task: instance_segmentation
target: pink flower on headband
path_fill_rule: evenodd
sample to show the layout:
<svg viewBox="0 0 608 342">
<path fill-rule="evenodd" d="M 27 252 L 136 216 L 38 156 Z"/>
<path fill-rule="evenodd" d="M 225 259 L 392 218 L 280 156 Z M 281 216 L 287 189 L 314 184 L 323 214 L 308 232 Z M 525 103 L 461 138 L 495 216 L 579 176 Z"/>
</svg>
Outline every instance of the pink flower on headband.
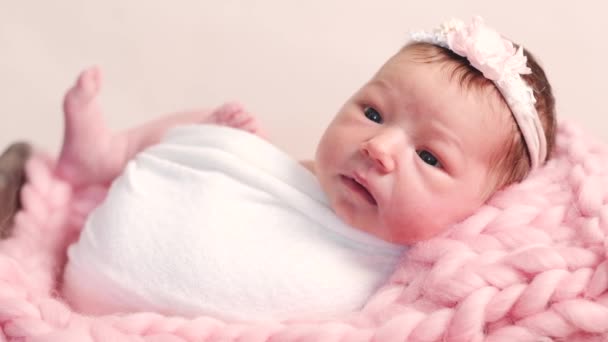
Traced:
<svg viewBox="0 0 608 342">
<path fill-rule="evenodd" d="M 447 32 L 447 43 L 451 50 L 460 55 L 467 58 L 474 67 L 483 73 L 486 78 L 495 81 L 502 79 L 504 75 L 523 74 L 527 74 L 532 71 L 527 67 L 527 59 L 523 54 L 523 50 L 521 47 L 516 50 L 512 42 L 504 38 L 496 31 L 484 25 L 482 17 L 475 17 L 471 23 L 467 25 L 462 25 L 449 24 L 444 28 Z"/>
</svg>

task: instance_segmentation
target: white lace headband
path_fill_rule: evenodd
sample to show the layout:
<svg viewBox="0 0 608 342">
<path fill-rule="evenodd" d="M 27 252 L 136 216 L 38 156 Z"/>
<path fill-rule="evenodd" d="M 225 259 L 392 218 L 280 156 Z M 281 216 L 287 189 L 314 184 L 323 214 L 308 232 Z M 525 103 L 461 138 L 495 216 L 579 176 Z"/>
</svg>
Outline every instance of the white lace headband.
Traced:
<svg viewBox="0 0 608 342">
<path fill-rule="evenodd" d="M 532 72 L 527 66 L 527 58 L 523 54 L 523 50 L 521 46 L 516 50 L 512 42 L 502 37 L 499 33 L 484 25 L 482 17 L 474 17 L 471 23 L 467 25 L 462 21 L 454 19 L 444 23 L 433 31 L 420 31 L 411 33 L 412 40 L 437 45 L 448 49 L 459 55 L 467 58 L 469 63 L 495 84 L 505 99 L 525 140 L 533 169 L 542 165 L 547 155 L 546 141 L 543 128 L 534 105 L 536 101 L 534 97 L 532 88 L 522 79 L 521 74 L 528 74 Z"/>
</svg>

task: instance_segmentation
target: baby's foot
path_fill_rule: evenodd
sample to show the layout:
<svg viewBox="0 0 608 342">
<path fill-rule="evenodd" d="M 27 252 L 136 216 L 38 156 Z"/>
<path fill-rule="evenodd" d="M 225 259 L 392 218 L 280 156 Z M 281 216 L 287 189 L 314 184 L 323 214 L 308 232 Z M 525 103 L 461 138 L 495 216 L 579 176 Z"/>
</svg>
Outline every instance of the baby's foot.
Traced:
<svg viewBox="0 0 608 342">
<path fill-rule="evenodd" d="M 223 105 L 214 111 L 204 122 L 207 123 L 222 125 L 227 126 L 246 131 L 259 136 L 264 137 L 265 134 L 263 133 L 257 118 L 247 111 L 238 103 L 231 102 Z"/>
<path fill-rule="evenodd" d="M 58 174 L 75 185 L 89 184 L 103 182 L 109 177 L 108 172 L 113 173 L 112 169 L 113 161 L 108 159 L 119 158 L 108 153 L 114 143 L 111 132 L 106 127 L 101 109 L 97 99 L 101 86 L 101 73 L 97 67 L 92 67 L 81 73 L 75 84 L 66 94 L 63 105 L 65 125 L 64 140 L 57 168 Z M 117 155 L 122 152 L 116 151 Z"/>
</svg>

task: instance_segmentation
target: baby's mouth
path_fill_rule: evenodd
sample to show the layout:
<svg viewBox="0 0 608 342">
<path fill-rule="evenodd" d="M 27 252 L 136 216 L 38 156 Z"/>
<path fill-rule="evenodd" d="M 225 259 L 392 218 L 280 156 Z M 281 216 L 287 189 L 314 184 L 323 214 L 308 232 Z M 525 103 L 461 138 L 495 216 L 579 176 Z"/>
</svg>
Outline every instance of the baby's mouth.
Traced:
<svg viewBox="0 0 608 342">
<path fill-rule="evenodd" d="M 365 199 L 370 205 L 376 206 L 377 202 L 373 196 L 365 186 L 355 179 L 344 175 L 340 175 L 342 179 L 348 188 Z"/>
</svg>

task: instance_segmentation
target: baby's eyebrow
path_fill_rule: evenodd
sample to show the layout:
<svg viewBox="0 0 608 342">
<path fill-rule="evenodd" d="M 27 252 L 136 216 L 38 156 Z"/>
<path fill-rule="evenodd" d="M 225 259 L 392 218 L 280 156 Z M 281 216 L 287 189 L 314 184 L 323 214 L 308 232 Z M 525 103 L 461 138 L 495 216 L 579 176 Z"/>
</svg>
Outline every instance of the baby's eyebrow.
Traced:
<svg viewBox="0 0 608 342">
<path fill-rule="evenodd" d="M 430 126 L 431 133 L 440 139 L 444 140 L 453 145 L 463 154 L 463 149 L 461 141 L 459 137 L 452 131 L 444 125 L 436 122 Z"/>
<path fill-rule="evenodd" d="M 391 88 L 387 83 L 387 82 L 380 78 L 375 78 L 368 84 L 371 86 L 378 87 L 382 88 L 386 90 Z"/>
<path fill-rule="evenodd" d="M 392 94 L 395 90 L 390 84 L 381 78 L 377 78 L 373 80 L 367 85 L 370 87 L 385 94 Z"/>
</svg>

